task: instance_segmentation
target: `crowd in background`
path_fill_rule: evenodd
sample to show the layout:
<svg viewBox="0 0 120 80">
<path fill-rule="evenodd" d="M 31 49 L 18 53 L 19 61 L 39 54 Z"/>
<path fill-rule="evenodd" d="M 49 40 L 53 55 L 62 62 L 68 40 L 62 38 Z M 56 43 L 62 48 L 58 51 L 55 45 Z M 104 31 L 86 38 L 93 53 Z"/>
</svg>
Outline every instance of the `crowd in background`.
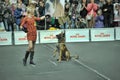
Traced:
<svg viewBox="0 0 120 80">
<path fill-rule="evenodd" d="M 36 22 L 36 26 L 38 30 L 50 29 L 51 27 L 61 29 L 73 29 L 90 28 L 102 28 L 115 27 L 119 27 L 120 25 L 120 4 L 119 0 L 65 0 L 64 11 L 64 16 L 57 17 L 51 16 L 48 13 L 45 20 L 37 21 Z M 45 9 L 49 7 L 51 5 L 48 5 L 47 6 L 46 1 L 50 1 L 52 2 L 56 0 L 15 0 L 16 2 L 11 1 L 13 0 L 2 0 L 0 3 L 0 31 L 20 31 L 20 27 L 19 27 L 22 20 L 27 14 L 26 13 L 26 8 L 27 6 L 31 6 L 35 8 L 35 13 L 33 14 L 37 17 L 40 17 L 47 14 L 45 14 Z M 57 12 L 59 12 L 58 10 Z"/>
</svg>

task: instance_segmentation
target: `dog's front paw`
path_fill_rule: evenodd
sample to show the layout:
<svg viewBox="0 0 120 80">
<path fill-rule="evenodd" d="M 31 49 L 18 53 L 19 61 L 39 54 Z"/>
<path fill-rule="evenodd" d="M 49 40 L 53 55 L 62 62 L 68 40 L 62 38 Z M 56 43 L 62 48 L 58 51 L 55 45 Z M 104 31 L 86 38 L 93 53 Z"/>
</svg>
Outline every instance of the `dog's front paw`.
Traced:
<svg viewBox="0 0 120 80">
<path fill-rule="evenodd" d="M 60 58 L 58 61 L 59 62 L 61 62 Z"/>
<path fill-rule="evenodd" d="M 79 59 L 79 55 L 75 55 L 75 59 Z"/>
<path fill-rule="evenodd" d="M 66 59 L 66 61 L 69 61 L 69 59 Z"/>
</svg>

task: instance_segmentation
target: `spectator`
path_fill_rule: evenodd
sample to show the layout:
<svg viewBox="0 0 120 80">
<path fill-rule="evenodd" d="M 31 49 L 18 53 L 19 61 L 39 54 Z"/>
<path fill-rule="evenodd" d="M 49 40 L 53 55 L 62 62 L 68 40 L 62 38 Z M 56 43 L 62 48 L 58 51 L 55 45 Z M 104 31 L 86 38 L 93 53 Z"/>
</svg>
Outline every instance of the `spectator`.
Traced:
<svg viewBox="0 0 120 80">
<path fill-rule="evenodd" d="M 66 13 L 68 13 L 69 15 L 70 5 L 67 1 L 67 3 L 65 3 L 65 9 L 64 9 Z"/>
<path fill-rule="evenodd" d="M 87 23 L 85 19 L 83 18 L 80 17 L 82 16 L 79 16 L 76 21 L 76 27 L 79 28 L 87 28 Z"/>
<path fill-rule="evenodd" d="M 53 4 L 54 0 L 47 0 L 45 6 L 45 15 L 50 15 L 52 18 L 53 16 L 54 10 L 55 12 L 54 5 Z"/>
<path fill-rule="evenodd" d="M 60 17 L 59 17 L 58 21 L 60 25 L 60 29 L 66 29 L 70 28 L 70 26 L 71 22 L 69 16 L 67 12 L 65 12 L 64 16 Z"/>
<path fill-rule="evenodd" d="M 44 1 L 40 1 L 38 5 L 38 7 L 39 17 L 43 16 L 44 14 L 45 16 L 45 6 Z"/>
<path fill-rule="evenodd" d="M 54 19 L 55 17 L 55 22 L 54 26 L 57 28 L 61 28 L 59 26 L 58 18 L 64 16 L 64 7 L 60 1 L 61 0 L 54 0 L 53 5 L 55 10 L 53 14 Z"/>
<path fill-rule="evenodd" d="M 22 10 L 22 6 L 19 2 L 17 5 L 17 9 L 16 7 L 14 14 L 16 26 L 16 30 L 19 31 L 20 29 L 21 18 L 22 18 L 24 11 Z"/>
<path fill-rule="evenodd" d="M 115 27 L 119 26 L 120 20 L 120 4 L 116 2 L 115 4 L 114 2 L 114 25 Z"/>
<path fill-rule="evenodd" d="M 82 0 L 80 12 L 81 19 L 82 18 L 86 19 L 87 13 L 88 13 L 87 8 L 87 4 L 86 0 Z"/>
<path fill-rule="evenodd" d="M 4 16 L 4 23 L 6 32 L 7 31 L 13 31 L 14 30 L 13 26 L 14 22 L 14 17 L 13 17 L 11 5 L 10 6 L 9 0 L 5 0 L 4 4 L 5 3 L 4 13 L 3 18 Z"/>
<path fill-rule="evenodd" d="M 29 0 L 23 0 L 23 4 L 25 4 L 25 6 L 28 6 L 29 2 Z"/>
<path fill-rule="evenodd" d="M 99 0 L 98 5 L 99 9 L 102 9 L 103 5 L 106 3 L 105 0 Z"/>
<path fill-rule="evenodd" d="M 98 7 L 98 5 L 93 1 L 95 0 L 90 0 L 90 4 L 89 2 L 87 6 L 88 15 L 87 13 L 88 26 L 89 28 L 93 28 L 95 20 L 94 20 L 97 14 L 96 14 Z"/>
<path fill-rule="evenodd" d="M 45 15 L 49 15 L 48 16 L 46 19 L 46 23 L 45 21 L 46 25 L 46 29 L 48 29 L 53 25 L 54 27 L 56 21 L 57 26 L 59 26 L 58 19 L 55 19 L 55 17 L 53 17 L 55 11 L 54 0 L 47 0 L 45 6 Z M 55 23 L 50 23 L 53 22 Z"/>
<path fill-rule="evenodd" d="M 81 5 L 82 7 L 81 2 L 80 0 L 78 1 L 76 1 L 77 6 L 76 11 L 76 17 L 79 17 L 80 15 Z"/>
<path fill-rule="evenodd" d="M 64 16 L 64 8 L 60 1 L 61 0 L 55 0 L 53 4 L 55 9 L 54 14 L 53 12 L 53 16 L 57 18 L 60 17 Z"/>
<path fill-rule="evenodd" d="M 97 12 L 97 15 L 95 19 L 95 26 L 93 27 L 98 28 L 103 28 L 104 26 L 104 16 L 102 14 L 102 10 L 100 8 Z"/>
<path fill-rule="evenodd" d="M 77 22 L 77 28 L 87 28 L 87 22 L 86 17 L 88 12 L 87 9 L 87 1 L 86 0 L 82 0 L 81 4 L 80 13 L 80 18 L 79 16 L 76 22 Z"/>
<path fill-rule="evenodd" d="M 37 16 L 40 17 L 45 15 L 45 6 L 44 1 L 40 1 L 38 2 L 38 6 L 37 13 L 38 11 Z M 39 20 L 41 21 L 36 21 L 37 25 L 37 29 L 39 30 L 44 29 L 45 24 L 45 20 Z"/>
<path fill-rule="evenodd" d="M 70 7 L 69 3 L 66 3 L 65 6 L 64 16 L 58 18 L 58 21 L 60 25 L 59 25 L 61 29 L 66 29 L 70 28 L 70 22 L 69 11 L 69 7 Z"/>
<path fill-rule="evenodd" d="M 27 11 L 26 10 L 26 5 L 21 1 L 23 0 L 17 0 L 17 4 L 20 4 L 23 12 Z"/>
<path fill-rule="evenodd" d="M 107 0 L 106 4 L 104 4 L 102 9 L 104 18 L 104 23 L 105 27 L 112 27 L 113 25 L 113 14 L 114 16 L 113 9 L 113 5 L 111 0 Z"/>
<path fill-rule="evenodd" d="M 74 1 L 71 6 L 69 16 L 70 14 L 71 24 L 71 28 L 76 28 L 76 24 L 75 26 L 77 15 L 76 17 L 77 11 L 77 7 L 78 3 L 77 5 L 76 1 Z"/>
<path fill-rule="evenodd" d="M 5 29 L 3 21 L 3 18 L 4 6 L 3 2 L 0 2 L 0 31 L 4 31 Z"/>
</svg>

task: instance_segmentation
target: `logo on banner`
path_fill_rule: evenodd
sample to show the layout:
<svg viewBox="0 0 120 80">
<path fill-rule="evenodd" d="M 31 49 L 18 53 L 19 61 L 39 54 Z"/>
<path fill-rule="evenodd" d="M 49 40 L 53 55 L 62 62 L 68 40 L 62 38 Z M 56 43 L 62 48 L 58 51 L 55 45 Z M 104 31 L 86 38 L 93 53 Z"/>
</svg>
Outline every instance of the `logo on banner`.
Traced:
<svg viewBox="0 0 120 80">
<path fill-rule="evenodd" d="M 110 34 L 101 33 L 97 35 L 94 36 L 97 37 L 110 37 Z"/>
<path fill-rule="evenodd" d="M 45 36 L 44 39 L 56 39 L 56 36 L 52 34 L 51 35 Z"/>
<path fill-rule="evenodd" d="M 74 35 L 69 36 L 71 37 L 69 38 L 85 38 L 85 35 L 81 35 L 78 33 Z"/>
<path fill-rule="evenodd" d="M 21 38 L 18 38 L 18 40 L 22 41 L 27 40 L 27 36 L 25 36 Z"/>
<path fill-rule="evenodd" d="M 5 38 L 1 38 L 0 36 L 0 41 L 7 41 L 9 39 Z"/>
</svg>

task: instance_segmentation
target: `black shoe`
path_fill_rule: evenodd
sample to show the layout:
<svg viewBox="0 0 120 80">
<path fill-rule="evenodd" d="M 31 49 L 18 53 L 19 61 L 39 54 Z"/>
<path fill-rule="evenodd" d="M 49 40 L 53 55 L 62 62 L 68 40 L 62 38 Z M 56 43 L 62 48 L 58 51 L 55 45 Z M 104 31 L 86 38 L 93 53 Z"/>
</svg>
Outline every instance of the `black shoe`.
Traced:
<svg viewBox="0 0 120 80">
<path fill-rule="evenodd" d="M 32 61 L 30 61 L 31 66 L 32 65 L 37 65 Z"/>
<path fill-rule="evenodd" d="M 26 61 L 27 60 L 23 59 L 23 65 L 26 66 Z"/>
<path fill-rule="evenodd" d="M 30 51 L 26 51 L 25 56 L 23 60 L 23 65 L 26 66 L 28 55 L 29 57 Z"/>
<path fill-rule="evenodd" d="M 35 65 L 35 63 L 33 61 L 34 51 L 31 51 L 30 58 L 30 64 Z"/>
</svg>

